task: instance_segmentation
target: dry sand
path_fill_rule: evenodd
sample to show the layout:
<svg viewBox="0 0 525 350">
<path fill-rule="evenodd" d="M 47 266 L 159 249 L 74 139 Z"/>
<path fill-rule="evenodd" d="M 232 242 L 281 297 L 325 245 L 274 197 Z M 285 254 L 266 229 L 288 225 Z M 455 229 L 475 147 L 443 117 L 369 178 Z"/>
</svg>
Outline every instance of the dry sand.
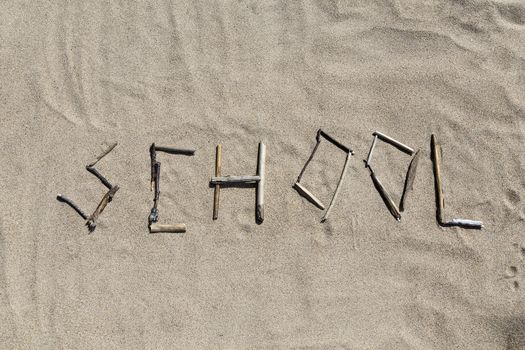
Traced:
<svg viewBox="0 0 525 350">
<path fill-rule="evenodd" d="M 297 1 L 3 1 L 0 13 L 1 216 L 0 220 L 0 349 L 237 349 L 250 348 L 377 349 L 525 349 L 525 179 L 523 173 L 525 165 L 525 4 L 520 1 L 427 0 Z M 389 214 L 363 165 L 375 129 L 423 151 L 414 190 L 400 224 Z M 320 126 L 357 152 L 329 222 L 319 224 L 322 212 L 297 194 L 291 186 L 310 153 Z M 255 172 L 258 141 L 268 144 L 265 224 L 255 225 L 253 189 L 223 189 L 218 222 L 211 221 L 213 190 L 207 184 L 214 171 L 215 144 L 223 144 L 223 174 L 241 175 Z M 163 155 L 160 212 L 162 223 L 186 222 L 187 234 L 147 234 L 147 218 L 151 204 L 148 146 L 152 143 L 198 149 L 194 158 Z M 121 188 L 102 216 L 95 233 L 89 235 L 78 215 L 54 198 L 58 192 L 66 194 L 91 212 L 106 189 L 83 166 L 115 139 L 120 144 L 97 168 Z M 484 231 L 439 228 L 436 224 L 429 134 L 436 133 L 443 146 L 446 216 L 484 220 Z M 303 181 L 325 204 L 330 201 L 345 155 L 324 142 Z M 410 157 L 380 143 L 373 158 L 379 176 L 398 201 Z"/>
</svg>

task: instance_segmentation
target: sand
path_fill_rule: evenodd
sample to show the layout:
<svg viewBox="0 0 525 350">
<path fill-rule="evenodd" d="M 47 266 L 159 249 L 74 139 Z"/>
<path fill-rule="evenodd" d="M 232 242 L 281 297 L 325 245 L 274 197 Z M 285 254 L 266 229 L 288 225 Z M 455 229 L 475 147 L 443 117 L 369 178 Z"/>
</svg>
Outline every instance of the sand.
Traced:
<svg viewBox="0 0 525 350">
<path fill-rule="evenodd" d="M 428 0 L 326 1 L 179 1 L 6 1 L 0 10 L 0 121 L 0 199 L 0 349 L 478 349 L 525 349 L 525 155 L 525 5 L 519 1 Z M 389 214 L 363 165 L 375 129 L 423 151 L 415 184 L 400 223 Z M 322 212 L 291 189 L 315 142 L 315 133 L 320 127 L 356 152 L 329 221 L 321 225 Z M 223 144 L 223 174 L 240 175 L 255 173 L 258 141 L 267 143 L 265 223 L 256 225 L 254 189 L 230 188 L 222 190 L 219 220 L 212 221 L 213 190 L 208 183 L 214 171 L 215 145 Z M 147 234 L 147 218 L 151 204 L 148 146 L 152 143 L 197 149 L 194 157 L 162 155 L 160 223 L 186 222 L 186 234 Z M 120 145 L 96 167 L 121 189 L 101 216 L 96 232 L 89 234 L 78 214 L 55 199 L 58 192 L 67 195 L 91 212 L 107 189 L 83 167 L 114 140 Z M 304 184 L 326 204 L 334 190 L 346 155 L 324 142 L 304 176 Z M 436 134 L 443 147 L 443 176 L 447 216 L 483 220 L 484 231 L 439 227 L 436 222 L 430 143 L 431 132 Z M 375 171 L 398 202 L 410 157 L 380 142 L 374 155 Z"/>
</svg>

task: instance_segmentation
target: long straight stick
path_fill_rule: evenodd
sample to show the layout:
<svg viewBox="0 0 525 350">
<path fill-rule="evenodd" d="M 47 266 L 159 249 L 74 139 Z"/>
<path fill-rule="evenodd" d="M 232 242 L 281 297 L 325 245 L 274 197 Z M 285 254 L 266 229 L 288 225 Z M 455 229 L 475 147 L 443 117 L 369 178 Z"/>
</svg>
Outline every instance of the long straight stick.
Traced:
<svg viewBox="0 0 525 350">
<path fill-rule="evenodd" d="M 168 154 L 184 155 L 191 156 L 195 154 L 195 150 L 191 149 L 186 149 L 170 147 L 156 146 L 155 145 L 155 150 L 161 152 L 170 153 Z"/>
<path fill-rule="evenodd" d="M 373 183 L 380 194 L 387 207 L 392 215 L 399 221 L 401 220 L 401 215 L 397 206 L 394 202 L 391 197 L 377 177 L 373 171 L 371 167 L 369 167 L 369 168 Z"/>
<path fill-rule="evenodd" d="M 115 148 L 118 144 L 118 142 L 115 142 L 112 144 L 98 156 L 97 156 L 93 162 L 87 165 L 87 167 L 92 167 L 97 163 Z"/>
<path fill-rule="evenodd" d="M 258 157 L 258 162 L 257 173 L 260 178 L 257 183 L 256 198 L 256 220 L 259 225 L 264 221 L 264 198 L 265 176 L 265 165 L 266 151 L 266 147 L 264 143 L 260 142 L 259 144 Z"/>
<path fill-rule="evenodd" d="M 68 198 L 60 194 L 57 195 L 57 200 L 61 202 L 63 202 L 67 204 L 72 208 L 85 220 L 87 220 L 88 216 L 71 200 Z"/>
<path fill-rule="evenodd" d="M 257 183 L 261 179 L 259 175 L 244 175 L 242 176 L 226 176 L 212 177 L 211 181 L 209 182 L 213 185 L 227 183 L 242 184 L 240 183 L 249 184 Z"/>
<path fill-rule="evenodd" d="M 94 230 L 96 226 L 96 222 L 99 216 L 103 211 L 109 202 L 111 202 L 116 192 L 118 191 L 119 187 L 118 185 L 115 185 L 105 194 L 92 215 L 89 217 L 86 223 L 90 232 L 94 231 Z"/>
<path fill-rule="evenodd" d="M 149 230 L 150 228 L 150 233 L 182 233 L 186 232 L 186 226 L 184 223 L 178 224 L 157 224 L 155 223 L 150 225 Z"/>
<path fill-rule="evenodd" d="M 314 147 L 310 155 L 302 169 L 298 177 L 296 182 L 299 183 L 303 176 L 309 163 L 310 163 L 314 156 L 318 148 L 320 143 L 320 139 L 318 138 Z"/>
<path fill-rule="evenodd" d="M 416 153 L 410 163 L 409 167 L 407 171 L 403 193 L 400 202 L 399 208 L 402 213 L 405 208 L 405 204 L 408 193 L 413 189 L 413 184 L 415 180 L 416 173 L 419 160 L 421 154 L 420 150 L 417 150 Z"/>
<path fill-rule="evenodd" d="M 350 159 L 352 155 L 353 154 L 349 151 L 347 154 L 347 156 L 340 178 L 333 196 L 326 212 L 324 216 L 321 220 L 321 222 L 323 222 L 327 220 L 331 210 L 336 200 L 340 190 L 341 186 L 342 183 L 348 168 Z"/>
<path fill-rule="evenodd" d="M 389 143 L 397 148 L 402 151 L 410 155 L 414 154 L 414 150 L 408 146 L 380 132 L 374 132 L 373 135 L 378 137 L 379 138 L 383 141 Z"/>
<path fill-rule="evenodd" d="M 442 160 L 442 155 L 441 146 L 437 142 L 436 138 L 433 133 L 431 136 L 431 152 L 433 163 L 434 176 L 435 184 L 435 190 L 437 209 L 437 219 L 439 224 L 442 225 L 444 222 L 443 216 L 444 212 L 444 196 L 442 188 L 441 168 Z"/>
<path fill-rule="evenodd" d="M 213 220 L 217 220 L 218 216 L 219 206 L 220 188 L 220 184 L 216 183 L 218 184 L 215 184 L 214 194 L 213 215 Z M 221 175 L 222 150 L 222 147 L 219 143 L 216 148 L 216 155 L 215 172 L 215 176 L 218 177 Z"/>
<path fill-rule="evenodd" d="M 370 149 L 365 163 L 367 167 L 370 163 L 371 163 L 373 151 L 376 145 L 378 137 L 379 136 L 375 135 L 374 136 L 373 142 Z"/>
</svg>

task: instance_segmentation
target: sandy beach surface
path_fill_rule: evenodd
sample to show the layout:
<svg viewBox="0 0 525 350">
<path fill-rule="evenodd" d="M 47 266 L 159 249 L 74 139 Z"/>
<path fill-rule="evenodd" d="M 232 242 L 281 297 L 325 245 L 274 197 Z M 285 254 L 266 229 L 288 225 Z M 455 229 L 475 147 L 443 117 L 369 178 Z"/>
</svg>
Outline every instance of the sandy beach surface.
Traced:
<svg viewBox="0 0 525 350">
<path fill-rule="evenodd" d="M 0 199 L 0 349 L 514 349 L 525 349 L 525 3 L 518 0 L 206 1 L 13 1 L 3 1 L 0 10 Z M 376 129 L 422 152 L 416 180 L 400 223 L 391 216 L 363 164 Z M 328 222 L 320 223 L 323 213 L 291 188 L 312 150 L 319 127 L 356 152 Z M 258 141 L 267 144 L 265 223 L 255 223 L 255 191 L 251 188 L 223 188 L 218 221 L 212 221 L 213 191 L 208 182 L 214 173 L 215 145 L 223 144 L 223 175 L 253 175 L 256 170 Z M 185 234 L 148 234 L 147 219 L 152 203 L 148 147 L 152 144 L 197 149 L 194 158 L 162 154 L 160 223 L 187 223 Z M 328 205 L 344 163 L 345 154 L 324 141 L 301 182 Z M 82 219 L 70 208 L 56 200 L 57 193 L 65 194 L 91 213 L 107 189 L 84 167 L 114 140 L 120 143 L 96 168 L 121 188 L 103 213 L 95 232 L 89 235 Z M 482 219 L 485 229 L 441 228 L 436 221 L 430 138 L 434 132 L 443 148 L 443 177 L 447 218 Z M 399 202 L 410 157 L 381 142 L 374 151 L 374 169 L 395 200 Z"/>
</svg>

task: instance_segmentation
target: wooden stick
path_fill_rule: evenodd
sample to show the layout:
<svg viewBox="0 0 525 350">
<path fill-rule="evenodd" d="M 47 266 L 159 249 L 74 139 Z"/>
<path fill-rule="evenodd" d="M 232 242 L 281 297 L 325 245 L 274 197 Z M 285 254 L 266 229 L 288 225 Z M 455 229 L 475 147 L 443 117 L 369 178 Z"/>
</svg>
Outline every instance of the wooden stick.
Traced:
<svg viewBox="0 0 525 350">
<path fill-rule="evenodd" d="M 392 138 L 382 133 L 376 131 L 376 132 L 373 133 L 373 135 L 378 137 L 383 141 L 389 143 L 397 148 L 402 151 L 410 155 L 414 154 L 414 150 L 411 148 Z"/>
<path fill-rule="evenodd" d="M 377 135 L 374 135 L 373 143 L 372 144 L 368 154 L 367 158 L 365 162 L 366 166 L 367 166 L 371 163 L 373 151 L 376 145 L 378 137 Z"/>
<path fill-rule="evenodd" d="M 156 176 L 155 172 L 156 154 L 155 147 L 155 143 L 152 143 L 149 150 L 150 154 L 150 166 L 151 170 L 150 185 L 150 191 L 154 190 L 153 189 L 154 184 Z"/>
<path fill-rule="evenodd" d="M 386 190 L 373 171 L 371 167 L 367 167 L 369 168 L 373 183 L 380 194 L 387 207 L 392 215 L 399 221 L 401 220 L 401 215 L 396 205 L 389 194 Z"/>
<path fill-rule="evenodd" d="M 96 225 L 96 221 L 105 208 L 109 202 L 111 202 L 115 194 L 118 190 L 119 189 L 118 185 L 115 185 L 104 195 L 99 204 L 92 215 L 87 219 L 86 225 L 90 231 L 91 232 L 95 229 Z"/>
<path fill-rule="evenodd" d="M 60 194 L 57 195 L 57 200 L 61 202 L 63 202 L 67 204 L 72 208 L 85 220 L 87 220 L 87 216 L 73 201 L 66 197 Z"/>
<path fill-rule="evenodd" d="M 443 226 L 444 220 L 444 196 L 442 186 L 441 168 L 442 160 L 442 153 L 441 146 L 437 142 L 436 138 L 433 133 L 431 136 L 431 153 L 432 157 L 434 174 L 435 190 L 437 209 L 437 219 L 439 224 Z"/>
<path fill-rule="evenodd" d="M 402 213 L 405 208 L 405 203 L 408 192 L 409 192 L 413 189 L 413 185 L 415 178 L 418 164 L 421 152 L 418 149 L 411 161 L 407 171 L 403 193 L 400 202 L 399 208 Z"/>
<path fill-rule="evenodd" d="M 186 232 L 186 226 L 184 223 L 176 224 L 156 224 L 156 223 L 149 226 L 150 233 L 182 233 Z"/>
<path fill-rule="evenodd" d="M 115 148 L 118 144 L 118 142 L 115 142 L 112 144 L 98 156 L 96 158 L 93 162 L 87 165 L 87 167 L 92 167 L 97 163 Z"/>
<path fill-rule="evenodd" d="M 302 169 L 298 177 L 296 182 L 299 183 L 307 167 L 313 158 L 319 146 L 320 142 L 320 138 L 318 137 L 317 136 L 317 141 L 308 159 Z"/>
<path fill-rule="evenodd" d="M 351 151 L 347 153 L 347 155 L 343 169 L 341 173 L 340 178 L 335 191 L 328 208 L 324 216 L 321 220 L 321 222 L 323 222 L 327 220 L 331 210 L 336 200 L 342 184 L 343 180 L 348 168 L 350 159 L 352 155 Z"/>
<path fill-rule="evenodd" d="M 249 184 L 251 183 L 255 183 L 261 180 L 261 177 L 258 175 L 247 175 L 245 176 L 226 176 L 212 177 L 210 183 L 213 185 L 227 183 L 245 183 Z"/>
<path fill-rule="evenodd" d="M 215 184 L 214 194 L 213 215 L 213 220 L 217 220 L 218 216 L 219 206 L 220 188 L 220 184 Z M 222 147 L 219 143 L 216 148 L 216 155 L 215 172 L 215 176 L 218 177 L 221 175 L 222 150 Z"/>
<path fill-rule="evenodd" d="M 94 175 L 109 189 L 110 189 L 113 187 L 109 181 L 93 167 L 91 166 L 86 166 L 86 170 Z"/>
<path fill-rule="evenodd" d="M 318 132 L 317 138 L 319 142 L 319 136 L 322 136 L 327 140 L 342 150 L 347 153 L 352 153 L 354 152 L 347 147 L 342 144 L 326 133 L 321 129 L 319 129 Z"/>
<path fill-rule="evenodd" d="M 195 154 L 195 150 L 191 149 L 186 149 L 169 147 L 155 146 L 155 150 L 158 151 L 167 153 L 172 154 L 183 155 L 192 156 Z"/>
<path fill-rule="evenodd" d="M 452 219 L 452 220 L 449 224 L 455 226 L 466 227 L 468 228 L 481 229 L 484 227 L 482 222 L 480 221 L 464 219 Z"/>
<path fill-rule="evenodd" d="M 161 163 L 159 162 L 155 162 L 154 167 L 155 176 L 154 183 L 155 185 L 154 202 L 153 206 L 148 217 L 148 221 L 150 225 L 157 222 L 158 220 L 158 203 L 160 196 L 160 169 Z"/>
<path fill-rule="evenodd" d="M 264 220 L 264 198 L 265 176 L 265 165 L 266 151 L 266 147 L 264 143 L 260 142 L 259 144 L 258 157 L 258 162 L 257 173 L 260 179 L 257 183 L 256 198 L 256 221 L 258 224 L 262 224 Z"/>
<path fill-rule="evenodd" d="M 298 182 L 296 182 L 293 187 L 303 196 L 308 200 L 322 210 L 326 209 L 325 208 L 324 204 L 309 191 L 302 185 Z"/>
</svg>

